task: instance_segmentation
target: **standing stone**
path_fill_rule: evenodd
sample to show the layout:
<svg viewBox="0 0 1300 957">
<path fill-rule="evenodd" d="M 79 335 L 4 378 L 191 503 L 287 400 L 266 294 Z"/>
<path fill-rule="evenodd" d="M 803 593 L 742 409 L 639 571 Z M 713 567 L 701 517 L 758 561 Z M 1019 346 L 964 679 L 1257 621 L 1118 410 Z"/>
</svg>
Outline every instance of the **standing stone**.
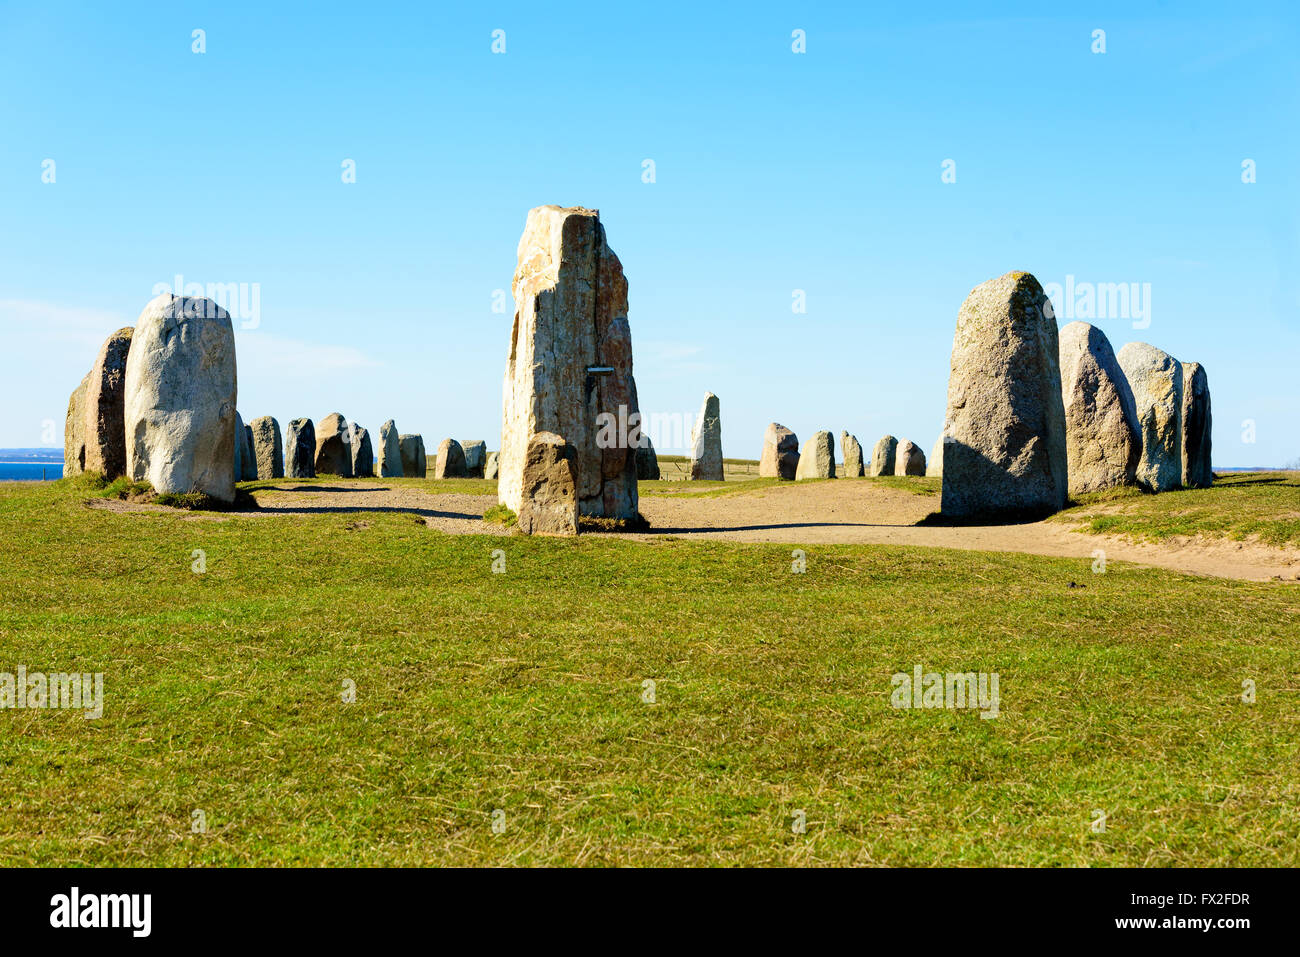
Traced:
<svg viewBox="0 0 1300 957">
<path fill-rule="evenodd" d="M 1184 486 L 1190 488 L 1209 488 L 1213 480 L 1211 457 L 1211 407 L 1207 376 L 1203 367 L 1198 362 L 1182 363 L 1183 383 L 1182 424 L 1182 481 Z"/>
<path fill-rule="evenodd" d="M 237 378 L 234 333 L 229 313 L 209 299 L 180 297 L 165 293 L 148 302 L 136 324 L 127 360 L 124 409 L 128 474 L 136 481 L 148 481 L 159 494 L 199 493 L 224 502 L 234 501 Z"/>
<path fill-rule="evenodd" d="M 1129 385 L 1126 400 L 1131 402 L 1130 415 L 1137 426 L 1140 442 L 1140 454 L 1136 470 L 1136 482 L 1149 490 L 1158 492 L 1180 487 L 1182 479 L 1182 425 L 1183 383 L 1182 364 L 1166 353 L 1146 343 L 1132 342 L 1123 346 L 1116 357 Z"/>
<path fill-rule="evenodd" d="M 773 422 L 768 425 L 764 433 L 763 446 L 759 466 L 759 477 L 774 477 L 786 480 L 792 480 L 796 478 L 800 457 L 797 435 L 791 430 L 780 424 Z"/>
<path fill-rule="evenodd" d="M 316 440 L 313 422 L 307 418 L 298 418 L 290 422 L 286 436 L 287 457 L 286 464 L 287 478 L 315 478 L 315 460 Z"/>
<path fill-rule="evenodd" d="M 796 479 L 825 478 L 836 478 L 833 438 L 828 430 L 817 431 L 805 444 L 799 458 Z"/>
<path fill-rule="evenodd" d="M 353 423 L 352 428 L 350 445 L 352 457 L 352 477 L 370 477 L 374 475 L 374 459 L 372 443 L 367 429 Z"/>
<path fill-rule="evenodd" d="M 256 462 L 253 454 L 251 432 L 247 430 L 241 415 L 236 411 L 234 438 L 234 482 L 252 481 L 256 479 Z"/>
<path fill-rule="evenodd" d="M 893 475 L 895 471 L 898 440 L 891 435 L 886 435 L 877 442 L 873 449 L 870 472 L 870 476 Z"/>
<path fill-rule="evenodd" d="M 341 414 L 333 413 L 324 418 L 316 433 L 315 471 L 317 475 L 330 474 L 348 478 L 353 476 L 352 465 L 351 435 L 347 421 Z"/>
<path fill-rule="evenodd" d="M 380 477 L 403 477 L 404 473 L 400 438 L 393 419 L 389 419 L 381 427 L 380 434 L 380 450 L 379 473 Z"/>
<path fill-rule="evenodd" d="M 896 452 L 896 475 L 903 476 L 926 476 L 926 459 L 922 450 L 910 440 L 905 440 L 898 445 Z"/>
<path fill-rule="evenodd" d="M 1059 335 L 1059 359 L 1066 428 L 1066 442 L 1069 494 L 1074 495 L 1136 484 L 1136 469 L 1141 451 L 1136 422 L 1130 418 L 1129 408 L 1132 404 L 1127 379 L 1104 332 L 1088 323 L 1077 321 L 1061 327 Z"/>
<path fill-rule="evenodd" d="M 92 367 L 86 397 L 85 444 L 85 470 L 102 473 L 106 479 L 114 479 L 126 474 L 125 388 L 126 366 L 134 329 L 127 327 L 117 331 L 103 344 Z"/>
<path fill-rule="evenodd" d="M 641 433 L 641 443 L 636 450 L 637 480 L 658 480 L 662 477 L 657 458 L 657 454 L 648 435 Z"/>
<path fill-rule="evenodd" d="M 399 442 L 403 475 L 407 477 L 423 478 L 427 477 L 427 455 L 421 434 L 402 434 L 399 438 Z"/>
<path fill-rule="evenodd" d="M 65 443 L 64 478 L 85 472 L 86 458 L 85 424 L 86 420 L 87 400 L 92 373 L 87 373 L 79 385 L 70 396 L 65 422 Z"/>
<path fill-rule="evenodd" d="M 273 417 L 265 416 L 252 421 L 249 425 L 253 438 L 253 447 L 256 466 L 256 477 L 261 480 L 280 479 L 284 477 L 284 459 L 280 428 L 277 421 Z"/>
<path fill-rule="evenodd" d="M 525 534 L 574 535 L 578 533 L 577 459 L 576 450 L 559 436 L 552 433 L 541 432 L 533 435 L 528 446 L 522 477 L 524 494 L 517 517 L 517 527 Z"/>
<path fill-rule="evenodd" d="M 435 460 L 435 479 L 462 478 L 467 477 L 466 459 L 463 448 L 457 440 L 446 438 L 440 443 Z"/>
<path fill-rule="evenodd" d="M 1001 515 L 1007 517 L 1058 512 L 1067 502 L 1068 478 L 1057 326 L 1049 301 L 1037 280 L 1027 272 L 1012 272 L 979 285 L 967 296 L 959 311 L 951 360 L 945 427 L 941 512 L 949 516 Z"/>
<path fill-rule="evenodd" d="M 841 435 L 841 443 L 843 462 L 841 473 L 844 477 L 860 477 L 864 475 L 864 466 L 861 446 L 856 437 L 842 430 Z"/>
<path fill-rule="evenodd" d="M 499 472 L 499 452 L 495 451 L 488 454 L 485 466 L 484 474 L 484 478 L 494 480 L 498 478 Z"/>
<path fill-rule="evenodd" d="M 469 440 L 460 443 L 465 461 L 466 476 L 472 478 L 483 478 L 485 469 L 487 452 L 485 442 L 481 440 Z"/>
<path fill-rule="evenodd" d="M 707 392 L 691 436 L 692 451 L 689 474 L 691 480 L 723 481 L 724 477 L 720 421 L 720 404 L 717 396 Z"/>
<path fill-rule="evenodd" d="M 943 460 L 944 438 L 942 434 L 937 440 L 932 450 L 931 455 L 927 461 L 927 467 L 926 476 L 937 477 L 942 475 L 943 467 Z"/>
<path fill-rule="evenodd" d="M 574 449 L 580 514 L 630 520 L 638 515 L 635 442 L 618 427 L 614 441 L 604 441 L 610 419 L 621 426 L 639 412 L 633 385 L 631 334 L 627 318 L 627 284 L 619 259 L 609 247 L 597 210 L 543 206 L 530 211 L 518 248 L 518 262 L 512 286 L 516 308 L 503 390 L 502 444 L 499 461 L 499 500 L 518 514 L 525 498 L 524 471 L 532 437 L 544 432 L 562 436 Z"/>
</svg>

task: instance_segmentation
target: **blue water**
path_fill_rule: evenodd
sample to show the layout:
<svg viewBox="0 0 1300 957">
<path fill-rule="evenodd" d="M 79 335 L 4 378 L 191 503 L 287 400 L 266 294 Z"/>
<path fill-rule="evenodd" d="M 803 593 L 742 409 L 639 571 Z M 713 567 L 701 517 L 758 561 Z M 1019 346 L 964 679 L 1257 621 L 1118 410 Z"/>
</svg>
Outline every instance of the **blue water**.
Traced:
<svg viewBox="0 0 1300 957">
<path fill-rule="evenodd" d="M 61 463 L 42 462 L 28 463 L 18 463 L 0 462 L 0 481 L 27 480 L 41 480 L 43 476 L 47 480 L 53 481 L 62 477 L 63 467 Z"/>
</svg>

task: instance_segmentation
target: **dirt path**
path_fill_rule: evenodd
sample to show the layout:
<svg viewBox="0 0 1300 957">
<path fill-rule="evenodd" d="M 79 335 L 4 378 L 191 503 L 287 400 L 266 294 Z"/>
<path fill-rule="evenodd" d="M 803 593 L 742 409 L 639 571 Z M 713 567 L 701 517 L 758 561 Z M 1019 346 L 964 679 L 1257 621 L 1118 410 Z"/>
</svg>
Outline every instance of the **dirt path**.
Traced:
<svg viewBox="0 0 1300 957">
<path fill-rule="evenodd" d="M 966 527 L 916 524 L 938 508 L 939 497 L 850 480 L 776 486 L 715 496 L 642 495 L 639 506 L 653 529 L 645 538 L 667 535 L 735 541 L 804 544 L 891 544 L 1021 553 L 1077 558 L 1091 563 L 1100 548 L 1108 561 L 1127 561 L 1186 573 L 1236 579 L 1300 581 L 1300 550 L 1282 550 L 1255 543 L 1212 539 L 1135 543 L 1113 536 L 1081 534 L 1062 521 Z M 311 484 L 288 484 L 255 491 L 258 511 L 195 514 L 193 520 L 378 512 L 411 514 L 431 528 L 454 534 L 501 534 L 501 527 L 481 521 L 482 512 L 496 503 L 496 495 L 438 494 L 416 487 L 392 485 L 379 481 L 329 480 Z M 91 506 L 125 512 L 158 507 L 92 499 Z"/>
</svg>

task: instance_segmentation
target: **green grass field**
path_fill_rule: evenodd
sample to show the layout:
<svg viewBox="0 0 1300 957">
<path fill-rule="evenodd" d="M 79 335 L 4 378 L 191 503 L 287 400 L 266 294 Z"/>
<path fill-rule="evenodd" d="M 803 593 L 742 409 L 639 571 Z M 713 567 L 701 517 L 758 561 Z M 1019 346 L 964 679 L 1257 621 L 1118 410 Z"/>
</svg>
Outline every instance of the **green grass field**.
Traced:
<svg viewBox="0 0 1300 957">
<path fill-rule="evenodd" d="M 1158 540 L 1175 536 L 1202 536 L 1239 540 L 1252 538 L 1276 547 L 1300 545 L 1300 471 L 1278 472 L 1228 473 L 1218 474 L 1211 488 L 1202 490 L 1178 490 L 1152 495 L 1131 488 L 1082 496 L 1077 506 L 1057 514 L 1055 520 L 1084 523 L 1089 532 L 1125 535 L 1135 539 Z"/>
<path fill-rule="evenodd" d="M 206 513 L 113 513 L 85 508 L 89 490 L 74 479 L 50 485 L 0 485 L 0 670 L 104 672 L 105 712 L 98 721 L 67 711 L 0 710 L 0 864 L 26 864 L 456 864 L 1297 865 L 1300 854 L 1300 587 L 1194 578 L 1112 562 L 1097 576 L 1086 561 L 898 547 L 806 546 L 806 573 L 793 574 L 791 547 L 599 537 L 562 540 L 441 535 L 404 513 L 236 518 Z M 998 672 L 1001 716 L 983 721 L 975 711 L 892 709 L 891 674 L 913 669 Z M 207 833 L 191 832 L 196 809 L 206 815 Z M 195 550 L 206 553 L 206 573 L 192 572 Z M 1256 685 L 1255 703 L 1242 701 L 1245 680 Z M 343 703 L 345 682 L 355 682 L 355 703 Z"/>
</svg>

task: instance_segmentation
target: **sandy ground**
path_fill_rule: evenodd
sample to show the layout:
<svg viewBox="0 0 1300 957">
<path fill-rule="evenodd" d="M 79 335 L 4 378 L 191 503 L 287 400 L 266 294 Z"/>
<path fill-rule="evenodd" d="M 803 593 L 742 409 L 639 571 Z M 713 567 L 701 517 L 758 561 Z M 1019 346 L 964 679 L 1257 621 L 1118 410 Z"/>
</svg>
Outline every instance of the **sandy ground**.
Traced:
<svg viewBox="0 0 1300 957">
<path fill-rule="evenodd" d="M 695 497 L 684 494 L 641 496 L 640 508 L 653 527 L 647 538 L 663 535 L 748 542 L 784 542 L 794 544 L 891 544 L 1024 553 L 1077 558 L 1092 563 L 1095 550 L 1104 549 L 1106 561 L 1125 561 L 1194 574 L 1236 579 L 1300 581 L 1300 549 L 1278 549 L 1255 543 L 1202 538 L 1139 544 L 1118 537 L 1077 533 L 1068 522 L 1050 520 L 1009 525 L 957 526 L 916 524 L 938 508 L 939 498 L 852 480 L 792 484 L 714 496 Z M 480 521 L 484 510 L 497 503 L 493 495 L 435 494 L 414 487 L 332 479 L 309 485 L 289 484 L 256 491 L 257 511 L 194 515 L 191 520 L 216 520 L 310 514 L 382 512 L 411 514 L 441 532 L 501 534 L 501 527 Z M 91 506 L 123 512 L 158 508 L 112 501 L 91 500 Z"/>
</svg>

